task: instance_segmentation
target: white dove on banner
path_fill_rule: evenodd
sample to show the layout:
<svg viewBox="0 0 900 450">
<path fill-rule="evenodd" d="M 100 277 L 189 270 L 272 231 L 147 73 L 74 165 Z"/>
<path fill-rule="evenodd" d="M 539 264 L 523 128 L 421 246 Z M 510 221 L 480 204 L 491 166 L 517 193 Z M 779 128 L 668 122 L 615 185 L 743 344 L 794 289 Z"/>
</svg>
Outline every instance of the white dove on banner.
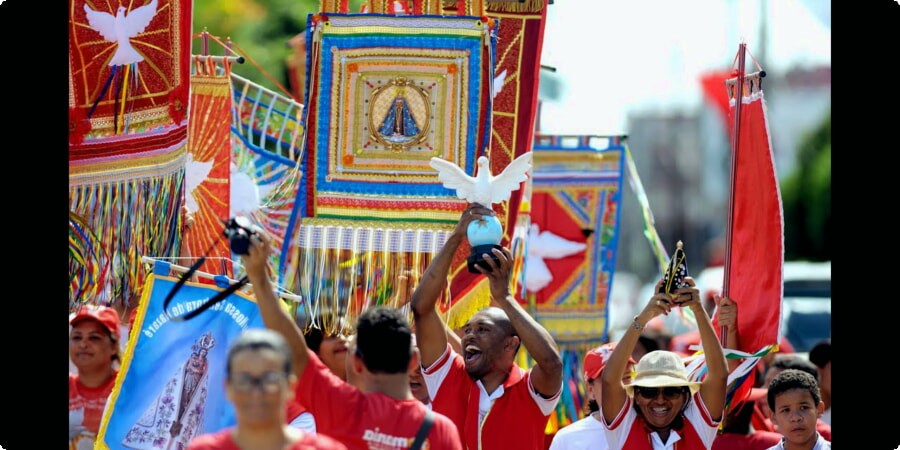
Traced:
<svg viewBox="0 0 900 450">
<path fill-rule="evenodd" d="M 230 177 L 230 217 L 241 215 L 249 216 L 257 211 L 263 206 L 263 202 L 269 194 L 277 185 L 273 183 L 265 184 L 259 184 L 255 178 L 246 172 L 239 170 L 235 164 L 232 164 Z"/>
<path fill-rule="evenodd" d="M 148 4 L 134 9 L 126 15 L 126 10 L 125 6 L 119 6 L 115 16 L 105 12 L 94 11 L 86 3 L 84 7 L 90 27 L 100 33 L 102 37 L 108 41 L 118 43 L 117 48 L 108 65 L 112 66 L 129 64 L 143 61 L 143 57 L 131 46 L 129 39 L 138 35 L 149 25 L 157 10 L 157 0 L 153 0 Z"/>
<path fill-rule="evenodd" d="M 586 244 L 567 240 L 546 230 L 539 233 L 539 226 L 532 223 L 527 240 L 527 254 L 525 264 L 525 281 L 526 289 L 531 292 L 537 292 L 544 288 L 552 281 L 553 277 L 544 259 L 557 259 L 576 254 L 586 249 Z"/>
<path fill-rule="evenodd" d="M 527 152 L 512 161 L 498 176 L 494 177 L 490 171 L 489 160 L 484 156 L 479 157 L 477 161 L 477 175 L 473 177 L 468 176 L 461 168 L 450 162 L 433 156 L 430 161 L 430 166 L 439 172 L 438 177 L 446 188 L 456 190 L 458 198 L 463 199 L 471 203 L 476 203 L 489 207 L 494 203 L 498 203 L 509 199 L 512 192 L 518 189 L 520 183 L 527 179 L 527 174 L 531 168 L 532 152 Z"/>
<path fill-rule="evenodd" d="M 191 214 L 200 208 L 193 194 L 194 190 L 197 189 L 202 182 L 207 179 L 214 163 L 212 160 L 204 162 L 194 160 L 192 154 L 188 152 L 185 167 L 185 176 L 184 180 L 185 188 L 185 205 Z"/>
<path fill-rule="evenodd" d="M 494 78 L 492 86 L 493 97 L 491 98 L 496 98 L 497 94 L 502 90 L 505 84 L 505 80 L 507 75 L 507 70 L 503 70 L 501 73 Z"/>
</svg>

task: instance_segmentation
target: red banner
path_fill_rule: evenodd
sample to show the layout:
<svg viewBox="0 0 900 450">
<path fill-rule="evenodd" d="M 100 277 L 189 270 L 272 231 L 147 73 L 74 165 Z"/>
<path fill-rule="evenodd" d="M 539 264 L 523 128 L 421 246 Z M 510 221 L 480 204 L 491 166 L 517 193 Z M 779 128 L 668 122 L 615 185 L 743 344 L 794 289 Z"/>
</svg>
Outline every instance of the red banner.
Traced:
<svg viewBox="0 0 900 450">
<path fill-rule="evenodd" d="M 493 86 L 494 95 L 491 122 L 491 144 L 490 155 L 492 173 L 498 174 L 515 158 L 531 150 L 533 142 L 534 124 L 536 115 L 540 60 L 546 14 L 546 0 L 540 1 L 531 0 L 520 5 L 501 2 L 487 2 L 486 15 L 500 20 Z M 471 274 L 466 269 L 466 259 L 471 251 L 469 245 L 462 245 L 455 256 L 450 289 L 453 304 L 448 321 L 451 327 L 460 326 L 475 312 L 489 303 L 487 280 L 479 274 Z M 500 245 L 511 247 L 510 243 L 521 205 L 524 189 L 513 192 L 509 202 L 493 206 L 506 232 Z"/>
<path fill-rule="evenodd" d="M 737 350 L 755 352 L 779 341 L 780 331 L 784 249 L 783 216 L 779 185 L 774 165 L 764 100 L 757 80 L 745 90 L 740 117 L 737 154 L 735 162 L 733 193 L 733 213 L 731 224 L 730 266 L 726 278 L 726 292 L 739 305 L 738 324 L 740 341 Z M 734 124 L 735 106 L 731 105 L 729 120 Z"/>
<path fill-rule="evenodd" d="M 192 2 L 181 0 L 157 0 L 126 2 L 91 2 L 72 0 L 69 6 L 69 92 L 70 124 L 70 160 L 93 156 L 75 151 L 81 140 L 124 134 L 141 134 L 151 130 L 184 122 L 187 113 L 191 16 Z"/>
<path fill-rule="evenodd" d="M 214 247 L 206 255 L 208 259 L 199 270 L 212 274 L 232 276 L 231 257 L 228 241 L 221 236 L 223 228 L 222 220 L 230 217 L 231 116 L 232 98 L 229 69 L 219 76 L 211 69 L 191 77 L 191 103 L 188 138 L 188 159 L 185 165 L 185 205 L 193 218 L 193 223 L 185 232 L 183 238 L 183 250 L 186 256 L 200 257 L 215 243 Z"/>
</svg>

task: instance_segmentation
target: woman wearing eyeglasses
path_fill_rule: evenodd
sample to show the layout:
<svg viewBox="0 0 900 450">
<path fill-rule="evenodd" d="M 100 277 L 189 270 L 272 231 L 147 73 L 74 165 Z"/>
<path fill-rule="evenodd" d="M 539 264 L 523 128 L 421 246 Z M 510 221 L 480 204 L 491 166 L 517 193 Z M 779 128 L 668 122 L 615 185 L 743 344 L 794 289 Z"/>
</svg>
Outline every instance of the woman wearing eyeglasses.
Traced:
<svg viewBox="0 0 900 450">
<path fill-rule="evenodd" d="M 688 287 L 675 290 L 674 295 L 662 294 L 654 295 L 640 314 L 634 317 L 633 322 L 614 350 L 601 377 L 601 411 L 610 450 L 709 450 L 716 436 L 717 427 L 723 415 L 728 371 L 724 355 L 709 318 L 699 301 L 700 295 L 692 278 L 685 278 Z M 624 385 L 622 379 L 630 356 L 645 325 L 656 316 L 670 313 L 675 307 L 690 308 L 698 324 L 708 373 L 702 382 L 689 381 L 684 364 L 677 354 L 666 351 L 653 351 L 643 356 L 635 366 L 631 384 Z"/>
<path fill-rule="evenodd" d="M 226 391 L 227 398 L 234 405 L 237 425 L 233 428 L 199 436 L 192 441 L 187 450 L 345 450 L 345 445 L 325 436 L 306 433 L 286 424 L 286 404 L 293 396 L 296 377 L 292 371 L 292 358 L 290 348 L 281 336 L 267 329 L 251 329 L 244 332 L 231 346 L 228 353 Z"/>
</svg>

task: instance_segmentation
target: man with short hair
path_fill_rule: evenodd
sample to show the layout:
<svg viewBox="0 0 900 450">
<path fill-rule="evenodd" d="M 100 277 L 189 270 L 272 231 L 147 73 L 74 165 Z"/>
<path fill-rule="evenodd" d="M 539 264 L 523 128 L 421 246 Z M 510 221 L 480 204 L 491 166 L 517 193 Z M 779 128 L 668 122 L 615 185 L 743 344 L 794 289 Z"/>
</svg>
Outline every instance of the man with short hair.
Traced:
<svg viewBox="0 0 900 450">
<path fill-rule="evenodd" d="M 292 358 L 291 351 L 284 339 L 276 332 L 266 329 L 247 329 L 231 345 L 227 353 L 225 390 L 228 400 L 234 407 L 237 424 L 233 427 L 195 437 L 188 446 L 186 450 L 228 450 L 254 448 L 277 448 L 289 450 L 346 450 L 345 446 L 328 437 L 300 431 L 285 424 L 285 405 L 291 397 L 296 378 L 292 371 Z"/>
<path fill-rule="evenodd" d="M 481 256 L 489 270 L 476 266 L 489 280 L 492 306 L 479 311 L 465 324 L 462 342 L 463 355 L 457 354 L 448 343 L 444 326 L 434 307 L 443 291 L 454 255 L 461 244 L 470 223 L 495 213 L 479 204 L 470 204 L 445 244 L 429 265 L 414 293 L 411 301 L 416 327 L 416 333 L 423 364 L 423 373 L 434 410 L 447 415 L 458 426 L 467 448 L 489 450 L 502 449 L 541 450 L 545 448 L 545 429 L 548 418 L 558 402 L 562 386 L 562 360 L 550 334 L 526 313 L 510 293 L 510 274 L 512 266 L 512 256 L 508 249 L 491 251 L 498 262 L 486 254 Z M 537 364 L 527 372 L 515 364 L 514 359 L 521 343 Z"/>
<path fill-rule="evenodd" d="M 411 395 L 408 372 L 419 360 L 412 348 L 410 327 L 398 310 L 380 307 L 372 308 L 362 313 L 356 327 L 357 333 L 349 348 L 352 361 L 350 369 L 362 388 L 349 384 L 332 373 L 306 345 L 305 339 L 294 321 L 279 304 L 268 275 L 266 262 L 271 251 L 266 234 L 260 232 L 252 236 L 248 254 L 242 257 L 245 269 L 254 291 L 264 323 L 284 337 L 292 348 L 294 371 L 299 377 L 295 398 L 315 415 L 317 432 L 333 437 L 352 450 L 407 450 L 416 441 L 418 434 L 426 438 L 417 445 L 432 450 L 461 450 L 462 446 L 455 425 L 444 416 L 432 412 Z"/>
</svg>

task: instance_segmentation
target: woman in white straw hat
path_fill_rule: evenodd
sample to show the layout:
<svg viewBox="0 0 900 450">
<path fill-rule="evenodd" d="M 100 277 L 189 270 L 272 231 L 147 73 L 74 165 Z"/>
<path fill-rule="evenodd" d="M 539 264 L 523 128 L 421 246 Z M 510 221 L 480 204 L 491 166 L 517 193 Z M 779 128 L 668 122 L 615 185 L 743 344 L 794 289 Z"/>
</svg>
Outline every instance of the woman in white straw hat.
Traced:
<svg viewBox="0 0 900 450">
<path fill-rule="evenodd" d="M 601 377 L 602 388 L 601 411 L 610 450 L 709 450 L 716 435 L 717 428 L 723 414 L 728 370 L 724 354 L 708 316 L 701 305 L 699 292 L 692 278 L 685 278 L 688 287 L 675 290 L 673 296 L 658 293 L 652 297 L 642 312 L 636 316 L 609 359 Z M 674 307 L 688 307 L 695 314 L 699 329 L 708 372 L 702 383 L 689 381 L 684 364 L 677 354 L 667 351 L 653 351 L 643 356 L 634 367 L 632 382 L 624 386 L 622 380 L 628 361 L 643 328 L 654 317 L 671 312 Z"/>
</svg>

